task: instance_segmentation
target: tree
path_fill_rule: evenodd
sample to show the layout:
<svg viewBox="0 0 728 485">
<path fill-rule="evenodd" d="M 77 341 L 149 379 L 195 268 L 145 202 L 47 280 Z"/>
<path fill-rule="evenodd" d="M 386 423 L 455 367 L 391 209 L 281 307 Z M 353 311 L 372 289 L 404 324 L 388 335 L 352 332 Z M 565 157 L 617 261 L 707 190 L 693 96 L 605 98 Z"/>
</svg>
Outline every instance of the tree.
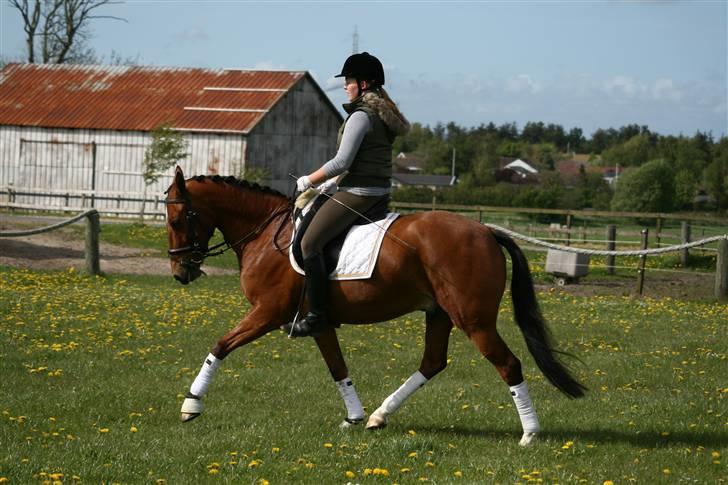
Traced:
<svg viewBox="0 0 728 485">
<path fill-rule="evenodd" d="M 638 168 L 625 172 L 619 179 L 612 203 L 612 210 L 619 211 L 654 212 L 668 212 L 674 209 L 675 194 L 673 170 L 668 163 L 660 159 L 650 161 Z"/>
<path fill-rule="evenodd" d="M 181 132 L 173 130 L 168 122 L 161 125 L 152 131 L 152 142 L 145 152 L 142 175 L 144 180 L 144 191 L 143 200 L 140 212 L 141 217 L 144 213 L 146 196 L 148 187 L 157 182 L 164 171 L 170 168 L 189 155 L 186 152 L 187 144 Z"/>
<path fill-rule="evenodd" d="M 704 179 L 706 188 L 709 194 L 715 198 L 717 208 L 719 211 L 728 208 L 728 137 L 723 137 L 718 144 L 715 145 L 715 153 L 712 161 L 706 168 L 704 172 Z"/>
<path fill-rule="evenodd" d="M 116 17 L 96 14 L 97 9 L 106 5 L 122 3 L 114 0 L 8 0 L 11 6 L 18 10 L 22 18 L 26 38 L 27 62 L 32 63 L 38 62 L 59 64 L 66 63 L 90 63 L 98 61 L 95 53 L 88 43 L 91 36 L 90 22 L 95 19 L 107 19 L 124 20 Z"/>
</svg>

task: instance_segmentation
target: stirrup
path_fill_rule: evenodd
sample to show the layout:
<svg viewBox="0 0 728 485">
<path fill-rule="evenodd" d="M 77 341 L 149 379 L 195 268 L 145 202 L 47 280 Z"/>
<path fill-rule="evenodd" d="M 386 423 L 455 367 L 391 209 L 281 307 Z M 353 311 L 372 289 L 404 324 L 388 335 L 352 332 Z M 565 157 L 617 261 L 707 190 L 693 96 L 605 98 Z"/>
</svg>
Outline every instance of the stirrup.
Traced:
<svg viewBox="0 0 728 485">
<path fill-rule="evenodd" d="M 306 336 L 316 337 L 320 336 L 325 331 L 328 326 L 328 324 L 324 318 L 311 313 L 309 313 L 305 318 L 300 320 L 283 325 L 281 328 L 288 334 L 289 338 L 308 337 Z M 315 325 L 310 323 L 311 320 L 316 321 Z"/>
</svg>

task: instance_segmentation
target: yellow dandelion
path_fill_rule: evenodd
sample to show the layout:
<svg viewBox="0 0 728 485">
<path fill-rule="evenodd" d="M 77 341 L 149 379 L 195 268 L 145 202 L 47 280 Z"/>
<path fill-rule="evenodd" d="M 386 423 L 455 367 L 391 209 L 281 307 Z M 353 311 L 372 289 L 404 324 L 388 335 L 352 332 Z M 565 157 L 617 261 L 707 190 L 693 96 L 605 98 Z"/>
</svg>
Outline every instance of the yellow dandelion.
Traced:
<svg viewBox="0 0 728 485">
<path fill-rule="evenodd" d="M 408 434 L 411 436 L 415 436 L 417 434 L 415 430 L 408 430 Z"/>
<path fill-rule="evenodd" d="M 278 447 L 273 447 L 271 451 L 274 453 L 278 453 L 282 450 Z"/>
<path fill-rule="evenodd" d="M 603 483 L 603 485 L 614 485 L 614 482 L 611 480 L 605 480 Z"/>
<path fill-rule="evenodd" d="M 711 454 L 712 457 L 715 458 L 719 458 L 721 456 L 720 452 L 716 451 L 713 451 Z"/>
<path fill-rule="evenodd" d="M 330 443 L 324 443 L 323 447 L 329 449 L 333 447 L 334 446 Z"/>
<path fill-rule="evenodd" d="M 262 463 L 262 461 L 257 459 L 254 459 L 247 464 L 248 468 L 254 468 L 258 466 Z"/>
<path fill-rule="evenodd" d="M 350 471 L 346 471 L 345 474 L 346 478 L 350 479 L 355 477 L 357 475 L 354 472 Z"/>
<path fill-rule="evenodd" d="M 460 478 L 462 478 L 463 474 L 462 471 L 458 470 L 454 472 L 454 476 Z"/>
<path fill-rule="evenodd" d="M 670 469 L 666 468 L 664 469 L 663 470 L 663 474 L 667 475 L 671 474 L 671 473 Z"/>
<path fill-rule="evenodd" d="M 9 481 L 10 480 L 6 477 L 0 477 L 0 483 L 8 483 Z"/>
<path fill-rule="evenodd" d="M 412 470 L 409 468 L 405 467 L 400 469 L 400 473 L 408 473 Z"/>
<path fill-rule="evenodd" d="M 52 480 L 55 481 L 63 480 L 61 479 L 65 476 L 64 475 L 63 473 L 52 473 L 47 476 Z"/>
<path fill-rule="evenodd" d="M 389 473 L 387 469 L 377 468 L 376 468 L 372 470 L 372 473 L 375 475 L 385 476 L 389 476 Z"/>
<path fill-rule="evenodd" d="M 364 475 L 367 476 L 371 475 L 372 473 L 372 469 L 370 468 L 365 468 L 363 472 Z"/>
<path fill-rule="evenodd" d="M 429 467 L 433 467 L 435 466 L 433 462 L 429 461 L 428 460 L 425 464 L 425 466 Z"/>
<path fill-rule="evenodd" d="M 408 457 L 417 457 L 418 455 L 418 453 L 413 451 L 408 454 Z"/>
<path fill-rule="evenodd" d="M 267 479 L 261 478 L 258 482 L 259 485 L 269 485 L 270 482 Z"/>
<path fill-rule="evenodd" d="M 130 428 L 130 432 L 133 433 L 134 433 L 138 432 L 138 428 L 135 426 L 131 426 Z"/>
<path fill-rule="evenodd" d="M 101 433 L 107 433 L 109 432 L 109 428 L 100 428 L 98 431 Z"/>
<path fill-rule="evenodd" d="M 215 468 L 212 468 L 208 470 L 208 474 L 213 475 L 215 475 L 219 473 L 219 469 Z"/>
</svg>

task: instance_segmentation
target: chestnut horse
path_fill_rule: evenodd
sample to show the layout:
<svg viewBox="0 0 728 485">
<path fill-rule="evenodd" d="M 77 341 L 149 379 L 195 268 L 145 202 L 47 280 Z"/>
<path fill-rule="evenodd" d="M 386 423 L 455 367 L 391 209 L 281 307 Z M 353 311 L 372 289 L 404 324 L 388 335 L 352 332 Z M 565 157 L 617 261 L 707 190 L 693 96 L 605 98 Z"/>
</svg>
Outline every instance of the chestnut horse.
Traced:
<svg viewBox="0 0 728 485">
<path fill-rule="evenodd" d="M 330 281 L 329 320 L 335 323 L 360 324 L 386 321 L 420 309 L 426 314 L 424 355 L 418 370 L 370 415 L 366 428 L 377 428 L 385 425 L 388 417 L 414 392 L 446 367 L 448 342 L 453 325 L 462 330 L 478 349 L 495 367 L 510 389 L 523 426 L 522 445 L 531 443 L 539 430 L 539 423 L 525 384 L 520 363 L 497 332 L 496 321 L 506 282 L 506 262 L 501 247 L 509 253 L 513 264 L 511 289 L 515 319 L 540 370 L 551 383 L 570 397 L 581 397 L 585 389 L 558 360 L 545 323 L 539 311 L 527 262 L 520 248 L 506 235 L 456 214 L 434 211 L 402 216 L 395 220 L 384 239 L 373 275 L 369 280 Z M 227 247 L 236 252 L 239 263 L 241 288 L 252 306 L 250 312 L 229 332 L 220 338 L 206 359 L 182 406 L 181 419 L 187 421 L 199 416 L 203 409 L 202 399 L 220 362 L 232 351 L 291 321 L 299 309 L 305 279 L 292 269 L 286 248 L 292 234 L 290 199 L 276 191 L 230 177 L 200 176 L 185 180 L 182 170 L 177 166 L 174 180 L 167 192 L 167 227 L 172 274 L 181 283 L 186 285 L 201 275 L 200 265 L 218 247 L 208 248 L 208 242 L 216 228 L 222 233 Z M 315 340 L 346 405 L 347 417 L 341 426 L 361 423 L 365 415 L 347 370 L 335 329 L 331 327 Z"/>
</svg>

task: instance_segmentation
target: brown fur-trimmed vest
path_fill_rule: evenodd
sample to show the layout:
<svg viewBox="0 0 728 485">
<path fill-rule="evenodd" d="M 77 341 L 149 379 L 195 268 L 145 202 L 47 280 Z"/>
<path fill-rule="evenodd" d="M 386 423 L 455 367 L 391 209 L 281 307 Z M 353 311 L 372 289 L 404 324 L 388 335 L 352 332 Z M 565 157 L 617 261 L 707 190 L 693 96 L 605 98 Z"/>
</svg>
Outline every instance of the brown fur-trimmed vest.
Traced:
<svg viewBox="0 0 728 485">
<path fill-rule="evenodd" d="M 378 91 L 370 91 L 351 102 L 343 106 L 349 116 L 357 111 L 363 111 L 368 115 L 371 125 L 369 132 L 365 135 L 346 176 L 339 183 L 339 187 L 387 187 L 391 186 L 392 166 L 392 145 L 396 136 L 406 133 L 409 129 L 409 123 L 389 98 L 381 87 Z M 340 144 L 347 117 L 339 131 L 337 146 Z"/>
</svg>

